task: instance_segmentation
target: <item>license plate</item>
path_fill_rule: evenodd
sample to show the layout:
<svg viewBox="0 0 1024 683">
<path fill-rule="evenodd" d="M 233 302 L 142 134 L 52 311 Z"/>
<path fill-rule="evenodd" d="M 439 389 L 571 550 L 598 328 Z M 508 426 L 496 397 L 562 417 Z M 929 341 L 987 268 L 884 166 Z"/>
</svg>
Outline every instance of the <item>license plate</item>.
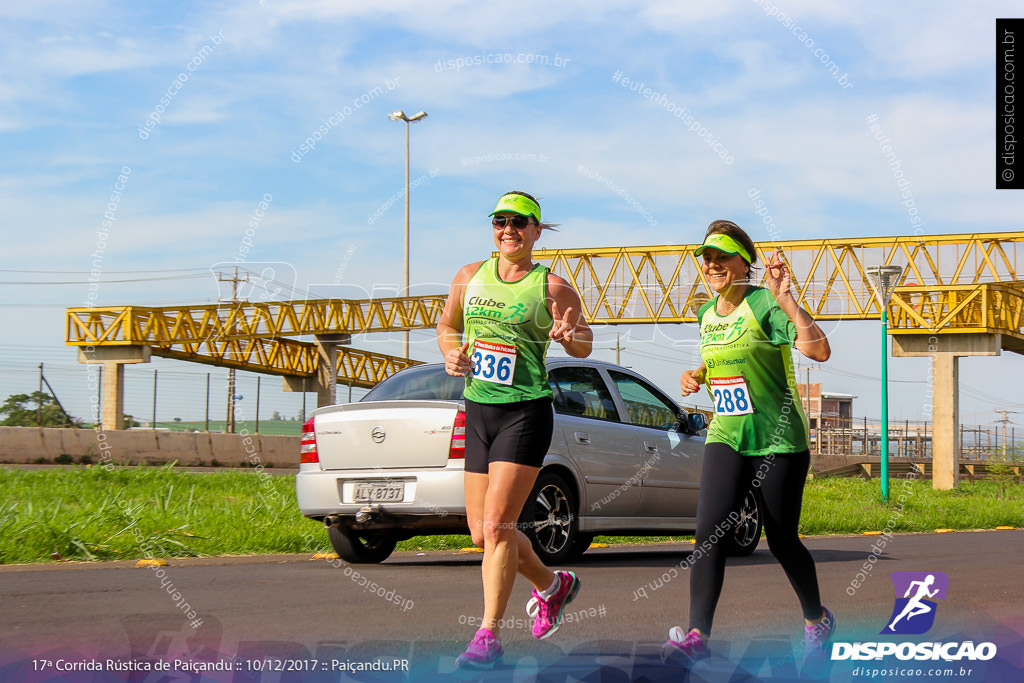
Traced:
<svg viewBox="0 0 1024 683">
<path fill-rule="evenodd" d="M 389 502 L 402 501 L 404 498 L 404 482 L 359 482 L 354 485 L 353 496 L 355 502 Z"/>
</svg>

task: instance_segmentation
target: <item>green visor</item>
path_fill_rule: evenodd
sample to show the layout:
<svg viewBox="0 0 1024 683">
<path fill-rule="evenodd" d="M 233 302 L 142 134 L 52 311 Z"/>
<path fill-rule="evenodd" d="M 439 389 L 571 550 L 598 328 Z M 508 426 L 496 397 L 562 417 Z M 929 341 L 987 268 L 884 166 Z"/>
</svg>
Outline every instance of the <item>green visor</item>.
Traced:
<svg viewBox="0 0 1024 683">
<path fill-rule="evenodd" d="M 539 205 L 528 197 L 517 194 L 506 194 L 500 198 L 496 207 L 490 215 L 492 216 L 499 212 L 506 211 L 525 216 L 533 216 L 538 225 L 541 221 L 541 211 Z"/>
<path fill-rule="evenodd" d="M 711 248 L 715 249 L 730 255 L 734 255 L 739 254 L 748 264 L 752 264 L 752 256 L 740 243 L 730 236 L 722 233 L 717 233 L 709 236 L 704 240 L 703 244 L 694 251 L 694 255 L 699 257 L 706 249 Z"/>
</svg>

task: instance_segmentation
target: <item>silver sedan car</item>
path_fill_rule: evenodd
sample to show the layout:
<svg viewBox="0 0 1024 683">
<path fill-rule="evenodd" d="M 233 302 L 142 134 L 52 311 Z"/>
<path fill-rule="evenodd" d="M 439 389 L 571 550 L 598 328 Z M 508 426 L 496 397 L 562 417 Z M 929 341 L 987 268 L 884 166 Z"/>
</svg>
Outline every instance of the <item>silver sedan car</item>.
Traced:
<svg viewBox="0 0 1024 683">
<path fill-rule="evenodd" d="M 555 416 L 553 440 L 519 522 L 544 563 L 554 565 L 578 558 L 590 545 L 595 535 L 674 535 L 694 532 L 707 418 L 701 413 L 688 413 L 645 378 L 623 367 L 599 361 L 566 358 L 547 360 Z M 295 482 L 301 514 L 324 523 L 338 556 L 352 563 L 377 563 L 389 557 L 398 542 L 418 535 L 468 534 L 463 492 L 465 415 L 462 394 L 464 380 L 447 375 L 441 363 L 408 368 L 383 381 L 358 402 L 316 409 L 304 426 L 300 470 Z M 734 530 L 722 540 L 734 555 L 750 554 L 756 546 L 762 530 L 759 494 L 752 488 L 745 497 Z"/>
</svg>

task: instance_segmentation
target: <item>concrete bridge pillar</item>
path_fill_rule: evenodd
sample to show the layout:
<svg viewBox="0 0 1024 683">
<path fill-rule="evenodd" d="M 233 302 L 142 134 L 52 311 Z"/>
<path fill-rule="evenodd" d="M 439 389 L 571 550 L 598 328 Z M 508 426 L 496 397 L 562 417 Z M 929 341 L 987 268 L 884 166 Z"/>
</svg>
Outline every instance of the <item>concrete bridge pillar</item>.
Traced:
<svg viewBox="0 0 1024 683">
<path fill-rule="evenodd" d="M 934 489 L 952 489 L 958 485 L 961 450 L 959 430 L 958 385 L 958 361 L 961 356 L 997 356 L 1001 354 L 1001 335 L 988 333 L 946 334 L 892 334 L 892 351 L 894 357 L 932 356 L 932 381 L 931 392 L 933 428 L 932 451 L 932 476 Z"/>
<path fill-rule="evenodd" d="M 316 375 L 312 377 L 284 376 L 284 391 L 289 392 L 317 392 L 317 407 L 332 405 L 336 403 L 338 365 L 338 357 L 337 346 L 342 345 L 349 345 L 351 341 L 351 334 L 337 334 L 333 335 L 316 335 L 315 340 L 319 358 Z"/>
<path fill-rule="evenodd" d="M 104 431 L 123 429 L 124 415 L 124 364 L 150 362 L 151 350 L 149 346 L 90 346 L 88 347 L 79 347 L 79 362 L 87 364 L 102 364 L 103 370 L 101 424 Z"/>
<path fill-rule="evenodd" d="M 932 476 L 934 489 L 943 490 L 953 489 L 958 485 L 961 448 L 959 429 L 958 384 L 958 365 L 959 357 L 956 353 L 937 352 L 932 356 L 933 386 L 933 459 Z"/>
</svg>

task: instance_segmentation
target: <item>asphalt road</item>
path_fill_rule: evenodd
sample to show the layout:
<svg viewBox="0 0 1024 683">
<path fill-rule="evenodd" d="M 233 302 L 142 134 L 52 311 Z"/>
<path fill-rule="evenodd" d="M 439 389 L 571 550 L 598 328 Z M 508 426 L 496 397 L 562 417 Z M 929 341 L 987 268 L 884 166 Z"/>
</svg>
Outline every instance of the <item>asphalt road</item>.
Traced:
<svg viewBox="0 0 1024 683">
<path fill-rule="evenodd" d="M 0 580 L 0 680 L 126 680 L 132 675 L 113 671 L 120 666 L 144 667 L 156 661 L 185 662 L 160 679 L 138 672 L 133 680 L 192 680 L 188 662 L 228 662 L 233 671 L 207 673 L 203 680 L 248 681 L 333 680 L 428 680 L 452 670 L 453 660 L 472 635 L 482 608 L 478 553 L 397 553 L 382 565 L 352 565 L 304 556 L 179 559 L 157 568 L 139 568 L 132 562 L 1 566 Z M 872 553 L 879 536 L 816 537 L 804 539 L 816 561 L 824 602 L 837 614 L 840 640 L 877 640 L 893 608 L 895 596 L 890 571 L 939 571 L 949 575 L 949 593 L 939 606 L 928 640 L 992 641 L 1015 668 L 1024 665 L 1024 581 L 1024 530 L 895 535 L 888 539 L 880 554 Z M 584 583 L 560 631 L 548 641 L 533 641 L 524 609 L 530 587 L 519 578 L 502 634 L 506 667 L 490 675 L 495 680 L 532 680 L 538 671 L 551 680 L 676 680 L 679 673 L 662 667 L 657 654 L 670 626 L 687 622 L 688 571 L 678 568 L 693 547 L 684 543 L 592 549 L 572 568 Z M 757 653 L 786 651 L 802 642 L 802 620 L 794 593 L 763 542 L 751 557 L 730 560 L 710 646 L 716 654 L 704 680 L 733 679 L 739 662 L 766 679 L 782 680 Z M 349 674 L 345 662 L 375 661 L 379 658 L 407 663 L 409 671 Z M 71 667 L 103 666 L 103 674 L 76 672 L 54 679 L 58 660 Z"/>
</svg>

